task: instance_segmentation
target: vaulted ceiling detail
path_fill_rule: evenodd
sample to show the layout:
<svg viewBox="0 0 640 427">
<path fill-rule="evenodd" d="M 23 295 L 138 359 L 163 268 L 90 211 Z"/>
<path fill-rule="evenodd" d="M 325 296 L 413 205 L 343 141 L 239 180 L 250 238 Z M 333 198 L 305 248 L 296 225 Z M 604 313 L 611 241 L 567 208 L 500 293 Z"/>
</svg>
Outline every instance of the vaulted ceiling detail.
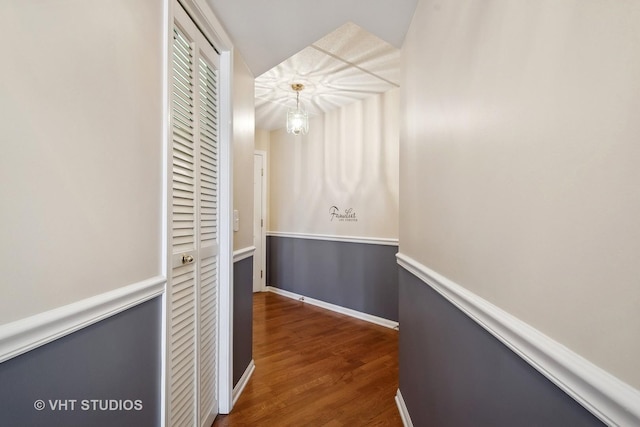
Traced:
<svg viewBox="0 0 640 427">
<path fill-rule="evenodd" d="M 235 47 L 256 77 L 256 126 L 265 129 L 283 128 L 287 107 L 295 105 L 295 94 L 291 88 L 292 83 L 303 83 L 306 87 L 301 93 L 301 99 L 311 116 L 399 86 L 399 52 L 418 0 L 206 0 L 225 27 Z"/>
<path fill-rule="evenodd" d="M 260 76 L 256 78 L 255 88 L 256 126 L 263 129 L 273 130 L 284 126 L 287 108 L 295 106 L 295 93 L 291 88 L 292 83 L 302 83 L 305 87 L 299 98 L 311 117 L 316 115 L 378 93 L 385 92 L 399 85 L 399 71 L 400 51 L 394 47 L 352 23 L 348 23 L 307 47 Z"/>
</svg>

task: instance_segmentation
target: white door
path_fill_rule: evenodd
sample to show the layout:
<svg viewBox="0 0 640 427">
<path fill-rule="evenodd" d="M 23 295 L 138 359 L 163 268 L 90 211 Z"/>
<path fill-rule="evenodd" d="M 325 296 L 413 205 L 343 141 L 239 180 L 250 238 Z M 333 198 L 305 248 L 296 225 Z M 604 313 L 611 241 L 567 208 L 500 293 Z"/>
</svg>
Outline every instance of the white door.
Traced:
<svg viewBox="0 0 640 427">
<path fill-rule="evenodd" d="M 210 426 L 218 411 L 217 381 L 218 293 L 218 105 L 217 101 L 219 56 L 180 6 L 176 5 L 171 57 L 170 93 L 171 129 L 171 175 L 169 248 L 171 252 L 171 275 L 168 282 L 167 297 L 167 426 Z"/>
<path fill-rule="evenodd" d="M 265 213 L 266 209 L 265 161 L 266 153 L 257 151 L 254 155 L 254 221 L 253 232 L 255 250 L 254 259 L 254 265 L 253 292 L 260 292 L 266 288 L 266 254 L 265 221 L 266 217 Z"/>
</svg>

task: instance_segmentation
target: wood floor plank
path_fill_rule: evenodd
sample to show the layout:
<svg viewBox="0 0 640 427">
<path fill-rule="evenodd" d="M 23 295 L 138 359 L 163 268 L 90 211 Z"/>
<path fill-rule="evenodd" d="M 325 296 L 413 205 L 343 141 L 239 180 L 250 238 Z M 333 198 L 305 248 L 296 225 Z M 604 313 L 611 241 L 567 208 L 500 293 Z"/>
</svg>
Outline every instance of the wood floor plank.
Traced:
<svg viewBox="0 0 640 427">
<path fill-rule="evenodd" d="M 368 426 L 403 426 L 394 399 L 398 386 L 398 340 L 397 331 L 339 314 L 271 293 L 254 293 L 253 355 L 256 367 L 253 375 L 231 414 L 218 416 L 211 427 L 268 426 L 272 427 L 303 426 L 346 427 Z"/>
</svg>

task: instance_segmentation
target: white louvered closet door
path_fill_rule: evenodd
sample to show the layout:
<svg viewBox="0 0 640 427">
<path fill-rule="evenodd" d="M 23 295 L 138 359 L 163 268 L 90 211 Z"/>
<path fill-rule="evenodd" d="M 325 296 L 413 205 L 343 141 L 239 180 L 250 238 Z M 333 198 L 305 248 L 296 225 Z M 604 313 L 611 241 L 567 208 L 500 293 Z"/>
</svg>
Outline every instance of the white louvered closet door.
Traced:
<svg viewBox="0 0 640 427">
<path fill-rule="evenodd" d="M 218 409 L 217 387 L 218 295 L 218 123 L 218 71 L 207 58 L 201 55 L 198 62 L 199 118 L 199 159 L 198 163 L 199 199 L 199 304 L 198 315 L 199 323 L 200 413 L 201 425 L 208 427 L 212 424 Z"/>
<path fill-rule="evenodd" d="M 191 426 L 210 426 L 218 411 L 217 351 L 218 335 L 218 190 L 218 78 L 219 56 L 180 6 L 176 5 L 172 47 L 171 104 L 172 202 L 170 218 L 171 277 L 167 300 L 168 313 L 167 332 L 167 425 L 172 427 Z"/>
</svg>

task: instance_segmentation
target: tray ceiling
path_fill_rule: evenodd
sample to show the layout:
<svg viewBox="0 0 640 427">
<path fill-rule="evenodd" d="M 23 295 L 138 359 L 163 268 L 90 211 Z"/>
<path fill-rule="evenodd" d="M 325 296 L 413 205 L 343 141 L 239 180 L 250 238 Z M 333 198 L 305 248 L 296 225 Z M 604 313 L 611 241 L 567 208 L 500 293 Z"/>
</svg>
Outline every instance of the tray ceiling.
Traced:
<svg viewBox="0 0 640 427">
<path fill-rule="evenodd" d="M 295 94 L 290 87 L 291 83 L 303 83 L 306 87 L 300 97 L 311 116 L 396 87 L 399 83 L 399 52 L 418 0 L 206 0 L 227 31 L 235 46 L 256 78 L 256 127 L 271 130 L 283 127 L 287 108 L 295 105 Z"/>
<path fill-rule="evenodd" d="M 384 92 L 399 86 L 399 73 L 400 51 L 390 44 L 380 39 L 353 23 L 348 23 L 307 47 L 255 79 L 255 89 L 256 127 L 269 130 L 284 127 L 287 108 L 295 107 L 295 93 L 291 88 L 291 83 L 301 83 L 306 86 L 299 96 L 310 117 L 373 95 Z"/>
</svg>

